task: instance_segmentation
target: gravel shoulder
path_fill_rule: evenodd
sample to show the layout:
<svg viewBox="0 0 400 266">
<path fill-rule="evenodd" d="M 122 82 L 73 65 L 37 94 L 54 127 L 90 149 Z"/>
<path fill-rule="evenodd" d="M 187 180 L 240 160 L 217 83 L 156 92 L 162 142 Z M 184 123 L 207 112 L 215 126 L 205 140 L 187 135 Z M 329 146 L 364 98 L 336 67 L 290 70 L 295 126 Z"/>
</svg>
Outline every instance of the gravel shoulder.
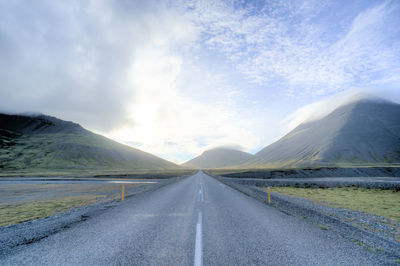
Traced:
<svg viewBox="0 0 400 266">
<path fill-rule="evenodd" d="M 119 199 L 115 200 L 99 202 L 89 205 L 71 209 L 63 213 L 59 213 L 55 215 L 22 223 L 18 223 L 13 225 L 0 227 L 0 257 L 8 252 L 12 249 L 18 246 L 30 244 L 41 240 L 51 235 L 71 227 L 81 222 L 85 221 L 102 213 L 118 205 L 121 200 Z M 172 178 L 164 181 L 146 185 L 133 187 L 126 191 L 125 198 L 133 197 L 144 192 L 153 191 L 172 183 L 180 178 Z"/>
<path fill-rule="evenodd" d="M 253 186 L 287 186 L 303 188 L 324 188 L 347 187 L 359 187 L 366 188 L 383 189 L 387 189 L 400 190 L 400 178 L 396 177 L 336 177 L 314 178 L 282 178 L 270 179 L 248 178 L 235 178 L 223 177 L 223 180 L 227 181 L 227 182 Z"/>
<path fill-rule="evenodd" d="M 374 177 L 372 178 L 381 177 L 400 177 L 400 166 L 394 166 L 390 167 L 386 166 L 377 167 L 329 167 L 311 168 L 287 169 L 265 170 L 257 169 L 259 170 L 239 170 L 235 171 L 227 169 L 211 170 L 210 173 L 216 175 L 234 178 L 241 178 L 273 179 L 288 178 L 294 179 L 297 178 L 304 179 L 309 178 L 342 177 L 346 178 L 353 177 Z"/>
<path fill-rule="evenodd" d="M 308 200 L 271 192 L 271 205 L 288 215 L 300 217 L 305 220 L 320 227 L 322 229 L 337 233 L 343 237 L 352 241 L 373 253 L 381 253 L 391 258 L 396 263 L 400 262 L 400 243 L 396 240 L 396 236 L 400 227 L 400 223 L 388 223 L 386 218 L 366 213 L 346 209 L 332 208 L 315 204 Z M 253 183 L 243 182 L 234 182 L 229 178 L 224 178 L 216 177 L 221 181 L 227 185 L 251 197 L 266 203 L 267 196 L 267 192 Z"/>
</svg>

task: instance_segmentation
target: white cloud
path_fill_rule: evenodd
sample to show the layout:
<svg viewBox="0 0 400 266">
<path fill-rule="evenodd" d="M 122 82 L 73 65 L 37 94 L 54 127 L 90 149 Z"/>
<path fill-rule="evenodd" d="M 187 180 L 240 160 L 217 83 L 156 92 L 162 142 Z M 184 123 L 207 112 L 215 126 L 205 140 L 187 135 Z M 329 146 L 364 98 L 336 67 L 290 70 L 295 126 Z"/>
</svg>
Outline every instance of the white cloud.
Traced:
<svg viewBox="0 0 400 266">
<path fill-rule="evenodd" d="M 400 29 L 397 24 L 400 7 L 395 1 L 387 1 L 358 14 L 346 30 L 331 29 L 324 25 L 319 25 L 320 11 L 328 9 L 332 3 L 321 1 L 305 1 L 276 4 L 267 2 L 262 8 L 249 5 L 242 9 L 236 9 L 229 5 L 217 5 L 205 10 L 200 8 L 198 17 L 205 33 L 205 43 L 214 49 L 221 49 L 226 55 L 250 81 L 268 86 L 280 82 L 280 87 L 285 86 L 289 95 L 295 87 L 299 91 L 295 94 L 314 95 L 325 95 L 338 92 L 353 86 L 367 86 L 372 83 L 399 81 L 400 71 L 400 48 L 399 41 L 392 38 L 400 36 Z M 268 9 L 272 5 L 274 10 Z M 325 37 L 330 34 L 331 38 Z"/>
<path fill-rule="evenodd" d="M 244 123 L 236 112 L 226 102 L 239 92 L 223 90 L 222 94 L 227 96 L 223 104 L 211 104 L 196 100 L 196 94 L 201 94 L 200 89 L 215 93 L 222 84 L 221 77 L 203 69 L 195 67 L 191 70 L 190 60 L 182 53 L 173 52 L 176 39 L 172 37 L 173 41 L 162 41 L 163 45 L 154 45 L 148 44 L 140 49 L 140 53 L 136 53 L 129 68 L 129 85 L 134 91 L 134 98 L 125 106 L 128 120 L 124 124 L 107 133 L 108 136 L 146 151 L 154 153 L 176 162 L 181 162 L 187 158 L 179 158 L 179 154 L 188 153 L 192 156 L 198 154 L 211 147 L 241 143 L 248 149 L 252 149 L 259 145 L 259 139 L 250 132 L 249 127 L 243 128 Z M 185 90 L 188 85 L 197 88 L 194 94 L 185 95 Z M 193 41 L 191 37 L 182 40 L 183 44 Z M 218 103 L 218 95 L 213 94 L 213 102 Z M 193 77 L 197 74 L 201 77 Z"/>
<path fill-rule="evenodd" d="M 395 102 L 400 103 L 400 91 L 396 92 L 392 90 L 385 89 L 367 88 L 354 88 L 354 89 L 339 93 L 331 96 L 325 97 L 320 100 L 304 106 L 298 109 L 294 112 L 289 115 L 282 121 L 282 125 L 286 128 L 286 132 L 289 132 L 302 123 L 317 120 L 326 116 L 337 108 L 341 106 L 355 101 L 360 99 L 367 98 L 374 98 L 379 99 L 379 98 Z"/>
<path fill-rule="evenodd" d="M 211 147 L 228 144 L 240 143 L 251 149 L 258 145 L 258 140 L 248 129 L 242 128 L 242 122 L 239 116 L 234 115 L 235 111 L 229 109 L 225 106 L 214 106 L 185 97 L 179 90 L 178 84 L 182 70 L 180 58 L 175 58 L 165 54 L 144 56 L 142 62 L 138 57 L 132 67 L 132 73 L 137 73 L 131 77 L 135 86 L 136 96 L 130 105 L 129 116 L 132 124 L 127 124 L 122 128 L 118 128 L 109 134 L 109 136 L 127 143 L 135 143 L 138 148 L 161 155 L 166 158 L 182 162 L 183 158 L 176 158 L 177 154 L 188 152 L 192 155 L 198 154 Z M 157 65 L 157 67 L 152 63 L 152 58 Z"/>
<path fill-rule="evenodd" d="M 247 151 L 253 151 L 280 136 L 279 120 L 295 107 L 295 103 L 283 101 L 281 96 L 302 97 L 312 100 L 356 86 L 390 84 L 398 85 L 400 74 L 400 59 L 398 3 L 390 1 L 346 15 L 346 20 L 338 24 L 321 20 L 332 1 L 269 1 L 265 3 L 242 1 L 180 1 L 165 3 L 158 1 L 10 1 L 0 0 L 0 79 L 2 83 L 0 91 L 0 105 L 3 110 L 18 112 L 38 111 L 81 123 L 88 128 L 139 148 L 175 161 L 182 161 L 213 147 L 239 144 Z M 305 107 L 287 121 L 299 121 L 309 116 L 311 107 Z"/>
</svg>

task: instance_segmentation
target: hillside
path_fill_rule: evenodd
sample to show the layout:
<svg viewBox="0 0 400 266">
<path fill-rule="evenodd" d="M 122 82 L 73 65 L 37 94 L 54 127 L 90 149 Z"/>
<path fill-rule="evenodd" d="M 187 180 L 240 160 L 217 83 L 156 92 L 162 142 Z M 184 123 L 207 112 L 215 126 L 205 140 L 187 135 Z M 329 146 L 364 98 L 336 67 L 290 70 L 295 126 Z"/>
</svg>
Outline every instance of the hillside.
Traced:
<svg viewBox="0 0 400 266">
<path fill-rule="evenodd" d="M 340 107 L 321 119 L 301 124 L 278 141 L 266 147 L 256 154 L 252 160 L 241 167 L 247 168 L 266 168 L 324 166 L 363 166 L 400 164 L 400 105 L 391 102 L 375 99 L 362 99 Z"/>
<path fill-rule="evenodd" d="M 183 164 L 183 166 L 192 168 L 197 169 L 212 169 L 219 168 L 228 167 L 244 163 L 245 162 L 252 158 L 251 154 L 237 150 L 228 148 L 216 148 L 214 149 L 208 150 L 202 153 L 200 156 L 196 157 L 189 161 Z"/>
<path fill-rule="evenodd" d="M 89 131 L 83 128 L 78 124 L 61 120 L 53 117 L 42 115 L 14 115 L 0 114 L 0 169 L 12 171 L 43 171 L 60 170 L 64 169 L 69 170 L 135 170 L 152 170 L 175 169 L 181 167 L 169 162 L 155 156 L 119 143 Z"/>
</svg>

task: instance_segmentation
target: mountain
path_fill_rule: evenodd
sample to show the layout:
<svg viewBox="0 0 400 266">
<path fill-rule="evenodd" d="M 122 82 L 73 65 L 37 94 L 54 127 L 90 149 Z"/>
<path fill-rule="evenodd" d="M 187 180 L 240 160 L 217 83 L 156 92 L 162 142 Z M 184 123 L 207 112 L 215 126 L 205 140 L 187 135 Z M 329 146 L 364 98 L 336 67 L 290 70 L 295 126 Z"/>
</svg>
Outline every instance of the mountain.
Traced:
<svg viewBox="0 0 400 266">
<path fill-rule="evenodd" d="M 288 167 L 327 166 L 391 165 L 400 163 L 400 105 L 384 100 L 364 98 L 339 107 L 322 119 L 301 124 L 278 141 L 266 147 L 256 154 L 253 159 L 240 167 L 251 168 L 275 168 Z"/>
<path fill-rule="evenodd" d="M 65 169 L 70 170 L 74 169 L 79 170 L 134 170 L 138 169 L 143 170 L 153 170 L 174 169 L 181 168 L 179 166 L 150 154 L 119 143 L 97 134 L 91 132 L 85 129 L 78 124 L 43 115 L 16 115 L 0 114 L 0 169 L 4 170 L 25 171 L 45 171 Z"/>
<path fill-rule="evenodd" d="M 233 149 L 227 148 L 216 148 L 214 149 L 208 150 L 204 152 L 199 156 L 194 158 L 191 160 L 183 164 L 183 166 L 192 168 L 197 169 L 212 169 L 219 168 L 228 167 L 241 164 L 251 159 L 253 155 L 248 153 Z"/>
</svg>

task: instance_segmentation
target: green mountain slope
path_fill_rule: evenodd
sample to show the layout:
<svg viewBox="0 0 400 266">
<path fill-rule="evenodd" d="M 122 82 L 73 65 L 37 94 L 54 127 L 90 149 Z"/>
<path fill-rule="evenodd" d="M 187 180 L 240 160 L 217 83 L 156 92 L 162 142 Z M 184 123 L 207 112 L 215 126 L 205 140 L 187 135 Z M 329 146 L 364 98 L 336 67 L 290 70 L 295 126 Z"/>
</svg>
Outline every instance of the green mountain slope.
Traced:
<svg viewBox="0 0 400 266">
<path fill-rule="evenodd" d="M 400 163 L 400 105 L 391 102 L 375 99 L 362 99 L 340 107 L 322 119 L 301 124 L 278 141 L 266 147 L 256 154 L 253 159 L 239 167 L 248 168 L 268 168 L 322 166 L 364 166 L 387 165 L 396 165 Z"/>
<path fill-rule="evenodd" d="M 42 115 L 29 116 L 25 115 L 14 115 L 0 114 L 0 170 L 48 171 L 65 169 L 70 170 L 150 170 L 176 169 L 181 167 L 155 156 L 119 143 L 91 132 L 74 123 L 61 120 L 53 117 Z"/>
<path fill-rule="evenodd" d="M 199 156 L 183 164 L 183 166 L 192 168 L 197 169 L 211 169 L 228 167 L 244 163 L 245 162 L 252 158 L 251 154 L 237 150 L 228 148 L 217 148 L 206 151 Z"/>
</svg>

